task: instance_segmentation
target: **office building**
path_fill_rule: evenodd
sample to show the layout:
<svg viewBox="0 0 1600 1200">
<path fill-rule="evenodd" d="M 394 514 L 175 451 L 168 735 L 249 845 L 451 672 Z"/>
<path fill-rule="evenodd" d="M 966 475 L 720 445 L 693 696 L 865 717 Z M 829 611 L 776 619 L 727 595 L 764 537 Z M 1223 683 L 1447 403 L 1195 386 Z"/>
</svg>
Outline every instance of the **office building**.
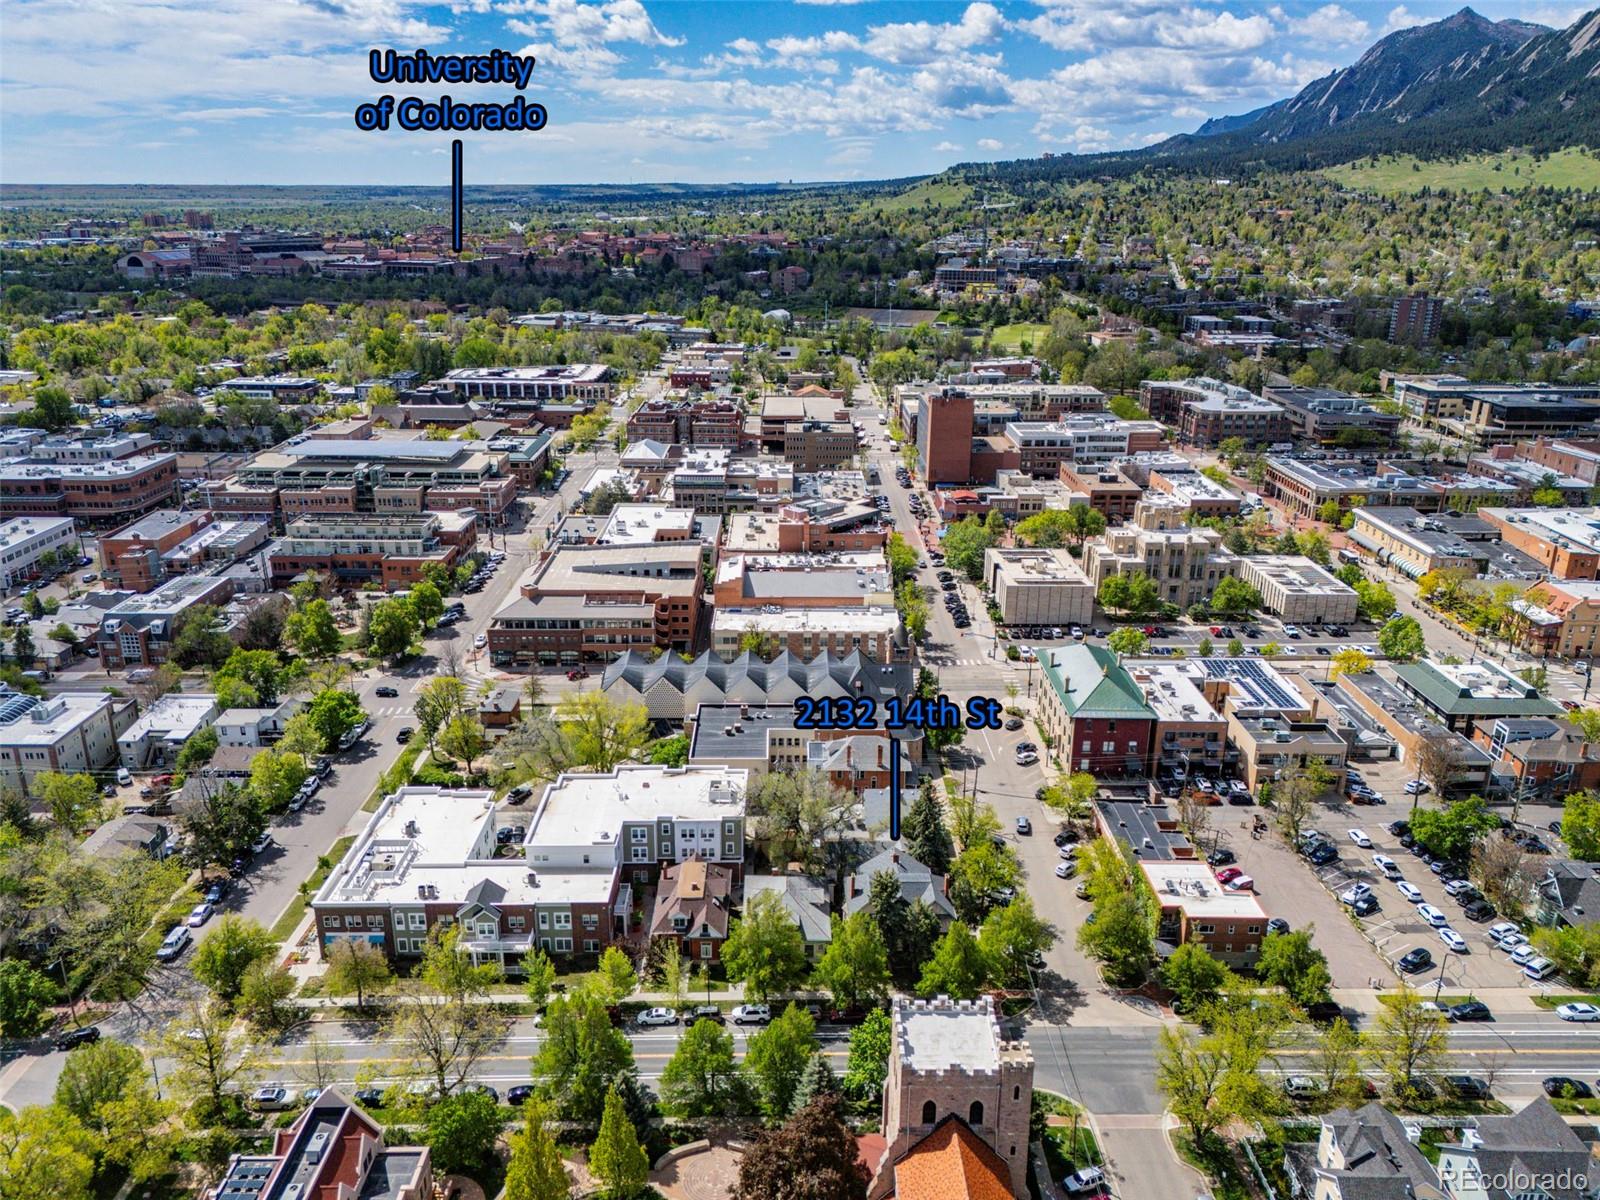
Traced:
<svg viewBox="0 0 1600 1200">
<path fill-rule="evenodd" d="M 130 771 L 172 766 L 183 748 L 198 733 L 214 724 L 220 712 L 215 694 L 170 693 L 163 696 L 121 732 L 116 744 L 121 765 Z"/>
<path fill-rule="evenodd" d="M 1397 298 L 1391 302 L 1387 341 L 1397 344 L 1427 345 L 1437 340 L 1444 310 L 1444 299 L 1423 293 L 1418 293 Z"/>
<path fill-rule="evenodd" d="M 719 562 L 712 587 L 712 601 L 717 608 L 770 607 L 799 609 L 893 607 L 893 588 L 885 555 L 876 550 L 763 555 L 749 554 L 727 555 Z"/>
<path fill-rule="evenodd" d="M 788 423 L 785 428 L 782 456 L 798 471 L 811 472 L 831 470 L 851 463 L 857 456 L 860 446 L 854 426 L 850 421 L 805 421 Z"/>
<path fill-rule="evenodd" d="M 1067 770 L 1088 772 L 1101 777 L 1145 776 L 1155 738 L 1156 714 L 1147 704 L 1142 691 L 1112 652 L 1094 644 L 1075 644 L 1060 648 L 1041 649 L 1038 659 L 1042 680 L 1038 719 Z"/>
<path fill-rule="evenodd" d="M 311 573 L 333 580 L 342 588 L 353 589 L 372 582 L 389 591 L 407 588 L 425 579 L 425 569 L 431 566 L 453 570 L 476 546 L 477 514 L 468 511 L 406 515 L 327 515 L 300 518 L 289 522 L 284 536 L 270 543 L 267 554 L 273 586 L 281 588 Z"/>
<path fill-rule="evenodd" d="M 1296 516 L 1316 520 L 1323 505 L 1332 500 L 1344 511 L 1367 506 L 1410 507 L 1426 513 L 1474 511 L 1481 506 L 1511 503 L 1519 490 L 1515 485 L 1477 475 L 1433 475 L 1414 473 L 1417 464 L 1399 464 L 1373 459 L 1328 460 L 1313 462 L 1278 456 L 1268 456 L 1262 494 L 1280 501 Z"/>
<path fill-rule="evenodd" d="M 1504 543 L 1538 561 L 1555 578 L 1565 580 L 1600 580 L 1600 508 L 1552 509 L 1518 509 L 1487 507 L 1478 510 L 1478 515 L 1496 529 Z"/>
<path fill-rule="evenodd" d="M 690 446 L 738 449 L 745 444 L 744 428 L 745 414 L 739 406 L 727 401 L 681 401 L 659 398 L 645 402 L 628 417 L 626 428 L 629 441 L 650 439 L 665 444 L 682 444 Z"/>
<path fill-rule="evenodd" d="M 38 578 L 43 571 L 41 564 L 48 554 L 52 575 L 57 568 L 74 566 L 80 552 L 75 521 L 68 517 L 18 517 L 0 522 L 0 586 L 8 590 L 26 581 Z"/>
<path fill-rule="evenodd" d="M 1248 716 L 1232 712 L 1227 719 L 1228 735 L 1239 754 L 1239 771 L 1252 793 L 1258 793 L 1262 784 L 1279 782 L 1299 776 L 1318 765 L 1329 774 L 1329 783 L 1323 794 L 1333 797 L 1342 794 L 1349 746 L 1329 723 L 1319 720 L 1291 720 L 1275 716 Z"/>
<path fill-rule="evenodd" d="M 842 657 L 858 652 L 879 663 L 892 663 L 904 660 L 909 654 L 898 613 L 892 605 L 881 607 L 789 607 L 767 606 L 756 608 L 716 607 L 711 620 L 711 652 L 729 662 L 743 653 L 752 639 L 761 642 L 765 653 L 787 653 L 807 660 L 823 654 Z"/>
<path fill-rule="evenodd" d="M 586 407 L 612 402 L 616 393 L 611 368 L 600 364 L 569 364 L 551 366 L 460 368 L 449 371 L 440 382 L 443 388 L 464 400 L 474 399 L 492 402 L 496 409 L 527 405 L 531 402 L 552 401 L 581 404 Z"/>
<path fill-rule="evenodd" d="M 1448 729 L 1470 737 L 1499 717 L 1557 717 L 1564 711 L 1559 704 L 1542 696 L 1538 688 L 1496 663 L 1484 660 L 1467 663 L 1450 663 L 1422 660 L 1411 663 L 1398 663 L 1391 665 L 1399 691 L 1415 699 Z"/>
<path fill-rule="evenodd" d="M 1329 388 L 1293 385 L 1269 385 L 1262 388 L 1263 398 L 1281 405 L 1287 413 L 1292 438 L 1324 445 L 1394 445 L 1402 419 L 1399 414 L 1382 412 L 1362 397 Z"/>
<path fill-rule="evenodd" d="M 984 579 L 1006 625 L 1047 625 L 1056 626 L 1087 625 L 1092 623 L 1095 593 L 1094 588 L 1076 559 L 1064 549 L 990 548 L 984 554 Z"/>
<path fill-rule="evenodd" d="M 971 394 L 947 388 L 923 393 L 917 427 L 917 444 L 923 479 L 928 486 L 940 484 L 966 484 L 972 481 L 972 449 L 975 402 Z"/>
<path fill-rule="evenodd" d="M 96 639 L 102 665 L 109 670 L 133 666 L 155 666 L 167 661 L 172 641 L 185 614 L 196 607 L 204 605 L 220 609 L 232 599 L 236 589 L 231 579 L 216 575 L 187 575 L 170 579 L 148 593 L 130 595 L 105 612 Z"/>
<path fill-rule="evenodd" d="M 1190 942 L 1200 945 L 1214 958 L 1233 968 L 1248 968 L 1256 962 L 1268 917 L 1256 895 L 1248 891 L 1233 891 L 1218 882 L 1211 868 L 1202 862 L 1173 859 L 1140 860 L 1139 867 L 1159 906 L 1156 937 L 1171 949 Z"/>
<path fill-rule="evenodd" d="M 1227 723 L 1207 699 L 1193 670 L 1174 663 L 1137 663 L 1129 667 L 1129 674 L 1156 718 L 1151 764 L 1158 777 L 1183 780 L 1199 772 L 1217 778 L 1232 760 L 1227 748 Z"/>
<path fill-rule="evenodd" d="M 1224 548 L 1221 534 L 1209 528 L 1180 527 L 1146 528 L 1127 526 L 1109 529 L 1103 537 L 1086 543 L 1083 558 L 1084 568 L 1097 594 L 1106 579 L 1114 575 L 1147 574 L 1155 581 L 1162 599 L 1184 609 L 1210 598 L 1219 580 L 1239 574 L 1240 558 Z M 1149 518 L 1153 522 L 1159 519 L 1152 507 Z"/>
<path fill-rule="evenodd" d="M 1434 570 L 1457 570 L 1474 577 L 1487 569 L 1493 549 L 1485 540 L 1468 540 L 1455 530 L 1456 521 L 1441 514 L 1425 515 L 1409 506 L 1372 506 L 1356 508 L 1349 538 L 1382 565 L 1390 565 L 1414 579 Z M 1468 519 L 1484 525 L 1479 517 Z"/>
<path fill-rule="evenodd" d="M 1238 560 L 1238 577 L 1261 592 L 1265 610 L 1280 616 L 1284 622 L 1311 625 L 1349 623 L 1357 620 L 1359 600 L 1356 592 L 1310 559 L 1297 555 L 1246 555 Z"/>
<path fill-rule="evenodd" d="M 1230 438 L 1241 438 L 1247 446 L 1270 445 L 1291 441 L 1290 421 L 1283 407 L 1234 385 L 1204 376 L 1172 381 L 1144 380 L 1140 386 L 1140 401 L 1153 419 L 1177 428 L 1177 441 L 1187 445 L 1213 447 Z"/>
<path fill-rule="evenodd" d="M 8 457 L 0 459 L 0 518 L 27 517 L 39 518 L 68 517 L 89 528 L 108 528 L 124 522 L 129 518 L 178 501 L 178 457 L 172 453 L 86 461 Z"/>
</svg>

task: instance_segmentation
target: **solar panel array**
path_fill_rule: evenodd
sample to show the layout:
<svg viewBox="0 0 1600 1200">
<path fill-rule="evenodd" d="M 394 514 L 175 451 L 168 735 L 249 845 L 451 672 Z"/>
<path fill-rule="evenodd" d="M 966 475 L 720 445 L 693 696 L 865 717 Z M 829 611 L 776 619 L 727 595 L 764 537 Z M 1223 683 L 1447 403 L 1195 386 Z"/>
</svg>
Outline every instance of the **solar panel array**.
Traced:
<svg viewBox="0 0 1600 1200">
<path fill-rule="evenodd" d="M 1283 710 L 1299 710 L 1308 707 L 1305 699 L 1285 685 L 1274 670 L 1259 660 L 1251 658 L 1224 658 L 1199 659 L 1210 678 L 1237 683 L 1263 706 Z"/>
</svg>

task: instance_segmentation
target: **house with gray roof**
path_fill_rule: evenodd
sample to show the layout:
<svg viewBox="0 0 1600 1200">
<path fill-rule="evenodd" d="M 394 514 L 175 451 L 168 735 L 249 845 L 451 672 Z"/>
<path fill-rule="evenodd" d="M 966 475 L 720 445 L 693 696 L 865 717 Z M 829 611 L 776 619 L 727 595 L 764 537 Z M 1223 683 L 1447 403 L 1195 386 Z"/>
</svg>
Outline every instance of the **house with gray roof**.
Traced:
<svg viewBox="0 0 1600 1200">
<path fill-rule="evenodd" d="M 1544 876 L 1534 885 L 1533 914 L 1539 924 L 1556 927 L 1591 924 L 1600 919 L 1600 865 L 1576 860 L 1557 859 L 1546 862 Z"/>
<path fill-rule="evenodd" d="M 831 943 L 831 922 L 828 891 L 825 885 L 809 877 L 797 875 L 748 875 L 744 882 L 744 904 L 749 905 L 760 892 L 774 892 L 800 929 L 808 960 L 819 959 Z"/>
<path fill-rule="evenodd" d="M 909 905 L 921 901 L 932 907 L 939 917 L 941 928 L 946 928 L 957 915 L 948 894 L 948 881 L 946 876 L 934 874 L 927 866 L 901 850 L 891 847 L 860 865 L 855 873 L 847 877 L 845 887 L 844 911 L 846 916 L 865 909 L 869 901 L 873 877 L 886 871 L 896 876 L 900 882 L 902 895 Z"/>
<path fill-rule="evenodd" d="M 1287 1147 L 1284 1166 L 1293 1196 L 1326 1200 L 1420 1200 L 1424 1197 L 1442 1198 L 1431 1163 L 1419 1148 L 1420 1128 L 1408 1125 L 1379 1103 L 1370 1103 L 1356 1110 L 1341 1107 L 1323 1115 L 1317 1143 L 1295 1143 Z"/>
<path fill-rule="evenodd" d="M 710 652 L 688 663 L 673 653 L 653 657 L 630 650 L 608 664 L 602 679 L 602 687 L 616 701 L 644 704 L 651 719 L 684 722 L 704 704 L 792 705 L 797 697 L 870 696 L 881 706 L 888 697 L 910 694 L 915 684 L 915 668 L 908 663 L 880 663 L 856 651 L 842 656 L 824 652 L 807 661 L 785 651 L 768 661 L 749 651 L 726 662 Z"/>
</svg>

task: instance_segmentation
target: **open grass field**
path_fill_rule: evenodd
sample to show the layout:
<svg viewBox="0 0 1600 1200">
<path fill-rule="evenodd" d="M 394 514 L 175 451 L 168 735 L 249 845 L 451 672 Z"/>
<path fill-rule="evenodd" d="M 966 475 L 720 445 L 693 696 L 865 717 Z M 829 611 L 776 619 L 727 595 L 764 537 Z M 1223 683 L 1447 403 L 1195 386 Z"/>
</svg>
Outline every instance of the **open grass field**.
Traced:
<svg viewBox="0 0 1600 1200">
<path fill-rule="evenodd" d="M 1365 159 L 1326 169 L 1324 173 L 1346 186 L 1390 194 L 1416 193 L 1424 187 L 1457 190 L 1519 190 L 1532 186 L 1579 190 L 1600 190 L 1600 156 L 1582 148 L 1568 148 L 1541 158 L 1511 151 L 1450 161 L 1422 161 L 1409 156 L 1382 157 L 1377 160 Z"/>
<path fill-rule="evenodd" d="M 969 185 L 934 177 L 915 184 L 893 197 L 875 198 L 868 202 L 867 206 L 887 214 L 907 211 L 929 205 L 938 208 L 953 208 L 969 203 L 972 197 L 972 190 Z"/>
<path fill-rule="evenodd" d="M 991 337 L 991 347 L 993 351 L 1014 354 L 1019 351 L 1021 342 L 1025 339 L 1031 342 L 1036 352 L 1039 343 L 1049 331 L 1049 326 L 1041 323 L 1014 323 L 995 327 Z"/>
</svg>

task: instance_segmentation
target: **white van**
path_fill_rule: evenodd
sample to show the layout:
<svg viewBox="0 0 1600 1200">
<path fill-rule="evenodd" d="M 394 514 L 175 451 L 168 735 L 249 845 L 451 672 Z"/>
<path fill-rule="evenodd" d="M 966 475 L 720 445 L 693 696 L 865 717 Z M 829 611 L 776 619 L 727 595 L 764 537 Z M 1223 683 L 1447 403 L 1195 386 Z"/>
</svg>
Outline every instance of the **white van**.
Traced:
<svg viewBox="0 0 1600 1200">
<path fill-rule="evenodd" d="M 1556 973 L 1557 967 L 1552 961 L 1544 957 L 1536 957 L 1528 962 L 1523 969 L 1525 976 L 1536 981 L 1543 980 Z"/>
<path fill-rule="evenodd" d="M 119 767 L 116 775 L 118 786 L 128 786 L 132 784 L 132 776 L 127 768 Z"/>
<path fill-rule="evenodd" d="M 173 961 L 181 955 L 192 939 L 189 928 L 183 925 L 174 927 L 166 936 L 156 953 L 156 958 L 161 961 L 168 962 Z"/>
</svg>

